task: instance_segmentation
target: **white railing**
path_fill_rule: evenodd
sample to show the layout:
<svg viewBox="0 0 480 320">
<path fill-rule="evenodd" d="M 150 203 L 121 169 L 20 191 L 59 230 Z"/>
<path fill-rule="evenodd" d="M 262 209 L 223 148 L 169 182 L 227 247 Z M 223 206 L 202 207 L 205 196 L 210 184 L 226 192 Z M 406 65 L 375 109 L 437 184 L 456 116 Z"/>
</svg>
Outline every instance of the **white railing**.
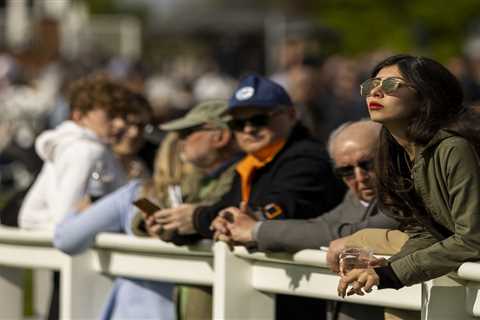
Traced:
<svg viewBox="0 0 480 320">
<path fill-rule="evenodd" d="M 279 254 L 250 253 L 238 246 L 232 253 L 224 243 L 216 243 L 212 249 L 209 242 L 190 247 L 179 247 L 154 239 L 144 239 L 115 234 L 100 234 L 96 240 L 95 247 L 78 256 L 68 256 L 53 248 L 51 233 L 27 231 L 0 226 L 0 315 L 0 319 L 20 319 L 22 315 L 22 268 L 59 270 L 61 277 L 61 319 L 96 318 L 111 286 L 110 276 L 124 276 L 186 284 L 212 285 L 214 289 L 213 319 L 272 319 L 274 315 L 274 295 L 278 293 L 337 300 L 336 289 L 339 278 L 327 269 L 325 252 L 317 250 L 305 250 L 293 255 Z M 356 296 L 345 298 L 350 302 L 412 310 L 422 310 L 422 319 L 469 319 L 480 315 L 480 301 L 477 297 L 480 286 L 480 263 L 465 263 L 458 271 L 458 277 L 464 282 L 460 285 L 446 276 L 423 284 L 397 290 L 380 290 L 362 297 Z"/>
</svg>

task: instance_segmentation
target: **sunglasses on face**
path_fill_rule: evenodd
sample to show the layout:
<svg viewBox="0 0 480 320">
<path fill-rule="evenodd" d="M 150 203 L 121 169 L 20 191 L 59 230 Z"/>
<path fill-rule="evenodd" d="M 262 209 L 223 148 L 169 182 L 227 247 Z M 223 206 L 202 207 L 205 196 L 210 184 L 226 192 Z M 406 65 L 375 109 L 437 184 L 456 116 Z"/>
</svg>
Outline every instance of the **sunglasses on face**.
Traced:
<svg viewBox="0 0 480 320">
<path fill-rule="evenodd" d="M 373 168 L 374 164 L 373 160 L 362 160 L 364 161 L 359 161 L 355 166 L 351 165 L 339 167 L 334 168 L 334 172 L 337 177 L 342 178 L 350 178 L 354 176 L 355 174 L 355 169 L 356 167 L 360 168 L 365 171 L 371 171 Z"/>
<path fill-rule="evenodd" d="M 201 126 L 198 126 L 182 129 L 178 131 L 178 135 L 180 139 L 185 139 L 192 134 L 196 132 L 203 131 L 207 131 L 214 130 L 216 129 L 212 128 L 203 127 L 203 125 L 199 125 Z"/>
<path fill-rule="evenodd" d="M 265 127 L 269 125 L 272 118 L 276 115 L 282 113 L 285 109 L 281 109 L 267 113 L 263 113 L 257 114 L 247 118 L 235 118 L 230 121 L 228 125 L 232 130 L 237 131 L 243 131 L 247 124 L 253 127 L 258 128 Z"/>
<path fill-rule="evenodd" d="M 380 87 L 382 91 L 386 94 L 390 94 L 396 91 L 399 87 L 403 86 L 412 87 L 410 84 L 406 83 L 403 79 L 396 77 L 389 77 L 384 79 L 376 78 L 370 78 L 363 82 L 360 86 L 360 95 L 363 97 L 367 97 L 371 92 L 374 88 Z"/>
</svg>

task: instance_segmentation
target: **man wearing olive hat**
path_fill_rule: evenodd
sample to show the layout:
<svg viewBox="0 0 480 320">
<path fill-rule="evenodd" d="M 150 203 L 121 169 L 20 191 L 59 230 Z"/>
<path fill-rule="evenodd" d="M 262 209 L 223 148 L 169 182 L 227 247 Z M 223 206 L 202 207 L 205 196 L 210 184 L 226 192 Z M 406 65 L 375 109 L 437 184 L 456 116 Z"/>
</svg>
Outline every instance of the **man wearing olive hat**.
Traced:
<svg viewBox="0 0 480 320">
<path fill-rule="evenodd" d="M 201 181 L 200 188 L 195 198 L 202 199 L 201 203 L 212 203 L 219 200 L 221 195 L 228 191 L 232 182 L 233 165 L 242 156 L 227 124 L 231 120 L 231 116 L 225 113 L 228 105 L 226 101 L 220 100 L 211 100 L 199 104 L 182 117 L 160 125 L 160 129 L 171 132 L 176 132 L 181 140 L 181 153 L 182 159 L 191 164 L 205 177 Z M 147 223 L 149 234 L 156 234 L 164 230 L 176 231 L 181 234 L 185 234 L 184 225 L 188 224 L 183 220 L 167 222 L 161 217 L 170 212 L 181 212 L 183 218 L 188 220 L 188 216 L 183 211 L 190 211 L 197 206 L 189 203 L 181 204 L 177 207 L 158 211 Z M 185 240 L 190 242 L 200 237 L 193 237 Z M 189 199 L 177 199 L 185 201 Z"/>
</svg>

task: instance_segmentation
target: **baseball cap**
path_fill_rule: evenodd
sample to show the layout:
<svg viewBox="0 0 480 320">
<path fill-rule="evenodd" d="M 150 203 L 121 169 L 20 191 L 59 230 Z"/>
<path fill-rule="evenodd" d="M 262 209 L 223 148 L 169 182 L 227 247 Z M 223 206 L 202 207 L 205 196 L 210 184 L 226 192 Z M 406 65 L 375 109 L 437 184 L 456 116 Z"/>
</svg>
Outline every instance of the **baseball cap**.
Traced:
<svg viewBox="0 0 480 320">
<path fill-rule="evenodd" d="M 283 87 L 269 79 L 253 74 L 251 74 L 240 80 L 239 84 L 236 90 L 229 100 L 228 107 L 228 111 L 241 107 L 274 108 L 280 106 L 294 106 L 287 92 Z"/>
<path fill-rule="evenodd" d="M 201 103 L 192 108 L 187 114 L 180 118 L 161 124 L 160 129 L 168 131 L 186 129 L 209 123 L 219 127 L 227 127 L 227 123 L 231 120 L 231 116 L 225 113 L 228 107 L 227 101 L 223 100 L 210 100 Z"/>
</svg>

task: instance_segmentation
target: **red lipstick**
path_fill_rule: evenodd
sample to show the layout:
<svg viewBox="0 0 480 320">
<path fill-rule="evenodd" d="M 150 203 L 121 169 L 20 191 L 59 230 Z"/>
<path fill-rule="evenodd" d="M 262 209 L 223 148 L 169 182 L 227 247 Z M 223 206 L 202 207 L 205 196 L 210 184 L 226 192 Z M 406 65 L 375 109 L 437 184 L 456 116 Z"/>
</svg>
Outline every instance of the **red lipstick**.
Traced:
<svg viewBox="0 0 480 320">
<path fill-rule="evenodd" d="M 379 110 L 384 108 L 385 107 L 381 104 L 376 102 L 370 102 L 368 105 L 369 110 Z"/>
</svg>

